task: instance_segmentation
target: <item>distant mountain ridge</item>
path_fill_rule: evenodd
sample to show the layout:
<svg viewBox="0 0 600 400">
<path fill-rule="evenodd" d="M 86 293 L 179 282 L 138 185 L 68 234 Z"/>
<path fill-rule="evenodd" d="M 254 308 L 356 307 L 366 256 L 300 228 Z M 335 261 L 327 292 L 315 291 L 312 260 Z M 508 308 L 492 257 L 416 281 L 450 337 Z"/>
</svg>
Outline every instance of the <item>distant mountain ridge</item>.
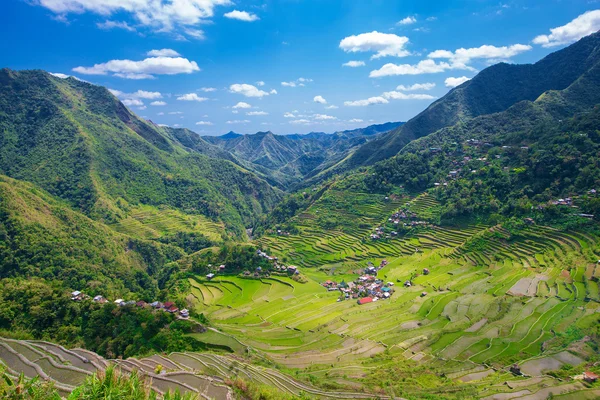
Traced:
<svg viewBox="0 0 600 400">
<path fill-rule="evenodd" d="M 331 133 L 313 132 L 306 134 L 277 135 L 269 131 L 243 135 L 231 132 L 221 136 L 203 136 L 202 140 L 215 146 L 229 153 L 248 167 L 263 175 L 271 183 L 285 188 L 325 169 L 347 156 L 352 150 L 373 139 L 379 135 L 401 126 L 403 122 L 388 122 L 388 123 L 373 125 L 362 128 Z"/>
<path fill-rule="evenodd" d="M 500 63 L 484 69 L 472 79 L 453 89 L 443 97 L 433 103 L 425 110 L 401 126 L 364 145 L 358 149 L 336 169 L 339 171 L 351 169 L 363 165 L 370 165 L 395 155 L 412 140 L 425 136 L 442 128 L 479 116 L 503 111 L 522 100 L 533 101 L 543 93 L 549 90 L 564 90 L 600 60 L 600 33 L 595 33 L 563 49 L 549 55 L 534 64 L 517 65 Z"/>
</svg>

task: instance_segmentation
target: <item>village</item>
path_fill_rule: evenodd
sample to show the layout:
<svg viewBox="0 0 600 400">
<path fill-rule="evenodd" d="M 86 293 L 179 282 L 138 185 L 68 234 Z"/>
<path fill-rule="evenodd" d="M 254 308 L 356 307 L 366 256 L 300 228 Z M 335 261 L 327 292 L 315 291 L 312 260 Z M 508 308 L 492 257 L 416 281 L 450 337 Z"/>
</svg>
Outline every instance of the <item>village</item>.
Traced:
<svg viewBox="0 0 600 400">
<path fill-rule="evenodd" d="M 264 269 L 259 266 L 252 272 L 249 270 L 244 270 L 240 275 L 246 278 L 254 278 L 269 277 L 272 273 L 281 275 L 296 276 L 301 275 L 298 267 L 292 265 L 286 266 L 278 262 L 278 257 L 272 256 L 260 249 L 257 249 L 256 254 L 272 263 L 272 270 Z M 226 268 L 225 264 L 215 268 L 209 264 L 208 268 L 212 271 L 205 276 L 207 280 L 213 280 L 219 273 L 223 274 Z"/>
<path fill-rule="evenodd" d="M 361 305 L 390 298 L 394 292 L 394 282 L 385 282 L 377 277 L 377 273 L 388 264 L 388 260 L 383 259 L 378 267 L 375 267 L 372 262 L 369 262 L 362 275 L 358 277 L 355 281 L 346 283 L 345 281 L 338 283 L 334 281 L 328 280 L 321 284 L 329 291 L 340 291 L 340 296 L 338 302 L 352 299 L 357 301 L 358 304 Z"/>
<path fill-rule="evenodd" d="M 189 319 L 189 310 L 185 309 L 179 309 L 174 302 L 164 302 L 164 303 L 157 301 L 150 303 L 141 300 L 137 301 L 133 300 L 126 301 L 122 299 L 116 299 L 113 303 L 120 307 L 129 307 L 150 308 L 174 314 L 180 319 L 186 320 Z M 71 301 L 81 301 L 90 300 L 91 297 L 80 291 L 73 291 L 71 294 Z M 103 304 L 109 303 L 109 300 L 100 295 L 97 295 L 91 299 L 94 303 Z"/>
</svg>

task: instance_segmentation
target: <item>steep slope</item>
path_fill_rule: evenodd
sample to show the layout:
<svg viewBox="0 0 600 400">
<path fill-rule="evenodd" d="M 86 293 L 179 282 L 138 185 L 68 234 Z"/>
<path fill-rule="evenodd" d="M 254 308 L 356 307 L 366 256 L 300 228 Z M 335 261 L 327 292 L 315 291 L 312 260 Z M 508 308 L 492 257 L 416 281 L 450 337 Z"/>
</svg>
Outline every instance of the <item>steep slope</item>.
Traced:
<svg viewBox="0 0 600 400">
<path fill-rule="evenodd" d="M 131 291 L 152 298 L 158 291 L 157 280 L 161 277 L 163 265 L 182 256 L 183 252 L 177 248 L 147 241 L 135 240 L 113 231 L 106 226 L 70 209 L 67 204 L 58 200 L 31 184 L 19 181 L 0 175 L 0 275 L 4 278 L 24 278 L 41 277 L 50 281 L 59 281 L 64 288 L 94 290 L 100 288 L 105 296 L 117 293 L 122 296 Z"/>
<path fill-rule="evenodd" d="M 452 90 L 446 95 L 432 104 L 428 108 L 399 128 L 374 141 L 368 143 L 360 148 L 339 168 L 344 170 L 362 165 L 369 165 L 397 154 L 404 146 L 414 139 L 425 136 L 442 128 L 470 118 L 502 111 L 522 100 L 532 101 L 548 90 L 562 90 L 570 85 L 600 60 L 600 33 L 595 33 L 566 48 L 551 54 L 534 64 L 516 65 L 501 63 L 485 69 L 469 81 Z"/>
<path fill-rule="evenodd" d="M 168 130 L 138 118 L 104 88 L 73 79 L 60 79 L 41 71 L 13 71 L 5 69 L 0 72 L 0 173 L 19 179 L 33 182 L 95 219 L 107 222 L 115 222 L 127 216 L 130 207 L 145 204 L 157 207 L 166 205 L 190 214 L 199 213 L 214 219 L 224 221 L 231 232 L 238 235 L 259 215 L 272 207 L 279 200 L 279 194 L 263 180 L 231 162 L 227 154 L 184 131 Z"/>
<path fill-rule="evenodd" d="M 242 135 L 231 132 L 225 135 L 217 137 L 202 137 L 203 141 L 211 144 L 232 154 L 241 164 L 265 177 L 268 181 L 285 188 L 298 183 L 303 179 L 313 175 L 344 158 L 353 149 L 371 140 L 378 135 L 400 126 L 398 121 L 358 129 L 338 132 L 331 134 L 315 132 L 304 135 L 297 134 L 287 135 L 276 135 L 271 132 L 260 132 L 250 135 Z"/>
</svg>

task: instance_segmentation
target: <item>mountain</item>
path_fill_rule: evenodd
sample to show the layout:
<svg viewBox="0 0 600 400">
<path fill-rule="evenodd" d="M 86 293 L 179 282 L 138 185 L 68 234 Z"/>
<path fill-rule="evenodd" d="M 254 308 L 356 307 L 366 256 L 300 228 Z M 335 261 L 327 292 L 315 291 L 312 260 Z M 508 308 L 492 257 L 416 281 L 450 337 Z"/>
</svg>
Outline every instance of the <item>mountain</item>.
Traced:
<svg viewBox="0 0 600 400">
<path fill-rule="evenodd" d="M 216 221 L 223 221 L 231 235 L 242 237 L 245 229 L 260 215 L 274 206 L 281 194 L 257 175 L 236 164 L 234 158 L 189 131 L 161 127 L 137 117 L 105 88 L 71 78 L 61 79 L 42 71 L 14 71 L 4 68 L 0 73 L 0 173 L 13 178 L 34 183 L 55 196 L 68 202 L 71 207 L 98 221 L 115 223 L 128 217 L 132 210 L 145 205 L 155 207 L 169 207 L 191 215 L 200 214 Z"/>
<path fill-rule="evenodd" d="M 306 178 L 314 175 L 347 156 L 351 150 L 371 140 L 378 135 L 389 131 L 400 126 L 401 122 L 391 122 L 383 124 L 372 125 L 365 128 L 336 132 L 332 134 L 320 132 L 313 132 L 308 134 L 276 135 L 271 132 L 260 132 L 250 135 L 242 135 L 232 132 L 217 137 L 209 136 L 202 137 L 203 141 L 211 144 L 229 153 L 244 166 L 255 171 L 270 182 L 283 188 L 288 188 Z"/>
<path fill-rule="evenodd" d="M 30 183 L 22 182 L 0 175 L 0 273 L 3 279 L 42 277 L 49 281 L 58 281 L 66 288 L 85 290 L 90 293 L 123 296 L 128 293 L 137 293 L 150 299 L 158 293 L 158 280 L 164 281 L 169 277 L 163 265 L 180 257 L 184 254 L 179 248 L 150 241 L 136 240 L 114 231 L 107 226 L 71 209 L 68 205 Z"/>
<path fill-rule="evenodd" d="M 364 145 L 353 153 L 337 170 L 345 170 L 364 165 L 370 165 L 376 162 L 393 156 L 412 140 L 425 136 L 442 128 L 482 115 L 500 112 L 523 100 L 533 101 L 543 93 L 549 90 L 564 90 L 600 60 L 600 33 L 595 33 L 566 48 L 551 54 L 534 64 L 518 65 L 503 63 L 494 65 L 483 70 L 472 79 L 453 89 L 446 95 L 432 104 L 425 110 L 400 127 L 379 138 Z"/>
</svg>

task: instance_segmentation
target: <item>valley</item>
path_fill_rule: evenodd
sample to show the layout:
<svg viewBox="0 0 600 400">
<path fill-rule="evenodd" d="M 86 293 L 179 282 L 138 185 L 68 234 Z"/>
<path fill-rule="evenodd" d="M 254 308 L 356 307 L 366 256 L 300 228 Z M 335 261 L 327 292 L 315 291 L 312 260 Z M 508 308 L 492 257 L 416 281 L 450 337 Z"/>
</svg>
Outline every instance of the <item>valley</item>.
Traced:
<svg viewBox="0 0 600 400">
<path fill-rule="evenodd" d="M 600 399 L 600 59 L 600 32 L 589 32 L 533 64 L 510 64 L 494 57 L 478 72 L 456 53 L 432 52 L 429 61 L 439 68 L 467 70 L 477 75 L 462 81 L 439 98 L 423 93 L 399 93 L 434 89 L 433 82 L 402 86 L 379 97 L 344 102 L 345 108 L 387 104 L 392 100 L 436 100 L 407 122 L 343 121 L 334 116 L 299 109 L 282 115 L 300 132 L 315 121 L 336 129 L 279 135 L 267 129 L 251 134 L 203 135 L 212 125 L 207 116 L 197 123 L 199 133 L 178 124 L 159 124 L 137 114 L 150 107 L 165 107 L 167 99 L 209 108 L 208 99 L 195 94 L 220 91 L 209 86 L 188 94 L 139 91 L 127 93 L 61 74 L 35 70 L 0 69 L 0 373 L 0 397 L 33 400 L 45 398 L 77 400 L 308 399 Z M 254 104 L 218 105 L 218 111 L 239 116 L 266 117 L 269 113 L 259 109 L 279 92 L 259 80 L 256 85 L 232 84 L 222 94 L 243 95 Z M 339 108 L 318 94 L 302 107 Z M 280 83 L 283 88 L 307 88 L 310 78 Z M 154 113 L 159 117 L 185 119 L 183 111 Z M 122 79 L 155 79 L 132 71 Z M 229 119 L 225 124 L 244 126 L 251 120 Z M 160 55 L 177 64 L 189 60 Z M 74 71 L 93 71 L 107 66 L 99 65 Z M 529 46 L 514 45 L 515 54 Z M 358 60 L 344 67 L 361 67 Z"/>
</svg>

